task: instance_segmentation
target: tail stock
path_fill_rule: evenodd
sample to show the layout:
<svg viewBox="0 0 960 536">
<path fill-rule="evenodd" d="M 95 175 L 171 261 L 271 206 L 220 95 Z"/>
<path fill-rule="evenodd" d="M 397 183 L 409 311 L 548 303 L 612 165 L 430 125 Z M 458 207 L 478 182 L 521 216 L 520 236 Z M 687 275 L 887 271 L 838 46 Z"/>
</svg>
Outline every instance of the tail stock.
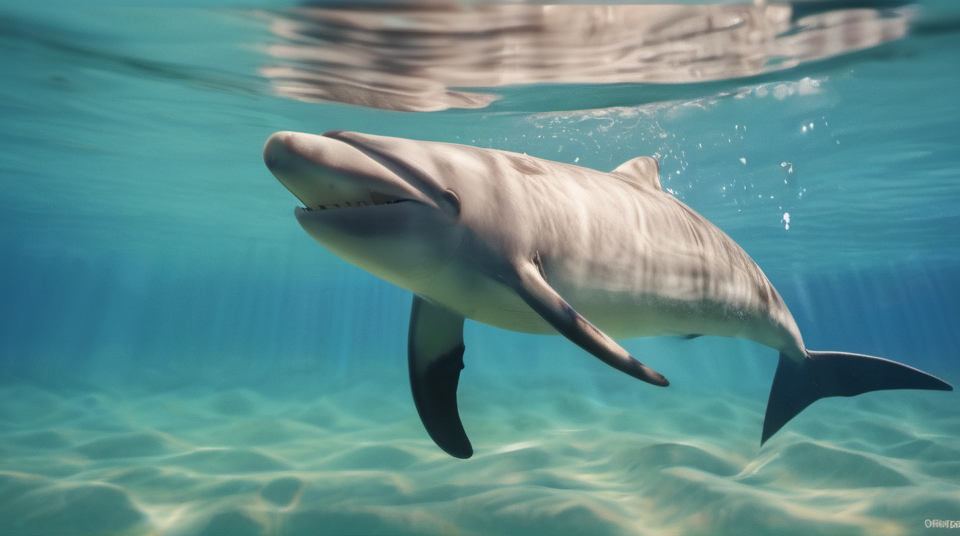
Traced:
<svg viewBox="0 0 960 536">
<path fill-rule="evenodd" d="M 818 399 L 835 396 L 849 397 L 872 391 L 894 389 L 954 390 L 951 385 L 936 377 L 906 365 L 881 358 L 866 355 L 838 352 L 820 352 L 807 350 L 807 357 L 800 363 L 781 353 L 771 390 L 764 422 L 761 445 L 801 411 Z"/>
</svg>

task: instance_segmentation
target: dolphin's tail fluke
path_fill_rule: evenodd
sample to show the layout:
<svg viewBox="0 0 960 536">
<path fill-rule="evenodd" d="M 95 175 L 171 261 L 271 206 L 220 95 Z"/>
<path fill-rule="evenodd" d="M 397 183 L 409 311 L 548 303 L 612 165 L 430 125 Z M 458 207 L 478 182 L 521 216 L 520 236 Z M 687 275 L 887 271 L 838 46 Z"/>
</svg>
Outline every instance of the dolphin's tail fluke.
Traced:
<svg viewBox="0 0 960 536">
<path fill-rule="evenodd" d="M 799 362 L 781 353 L 771 390 L 764 422 L 761 445 L 789 421 L 812 403 L 821 398 L 836 396 L 849 397 L 872 391 L 894 389 L 953 390 L 952 386 L 936 377 L 906 365 L 881 358 L 857 354 L 837 352 L 820 352 L 808 350 L 806 359 Z"/>
</svg>

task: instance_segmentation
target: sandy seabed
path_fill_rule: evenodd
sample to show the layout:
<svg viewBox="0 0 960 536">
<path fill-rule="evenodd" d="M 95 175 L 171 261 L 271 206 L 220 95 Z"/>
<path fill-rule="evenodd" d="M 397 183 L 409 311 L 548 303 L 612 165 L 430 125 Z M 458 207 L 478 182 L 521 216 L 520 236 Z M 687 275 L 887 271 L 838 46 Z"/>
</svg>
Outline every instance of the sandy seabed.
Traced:
<svg viewBox="0 0 960 536">
<path fill-rule="evenodd" d="M 554 386 L 474 385 L 461 390 L 461 413 L 477 453 L 469 461 L 451 459 L 433 445 L 422 429 L 405 384 L 369 382 L 313 396 L 271 395 L 252 390 L 114 390 L 56 391 L 22 383 L 0 386 L 0 518 L 5 536 L 108 535 L 512 535 L 851 534 L 892 535 L 929 533 L 925 520 L 960 519 L 960 417 L 952 395 L 904 392 L 817 403 L 760 449 L 759 435 L 765 401 L 708 393 L 682 398 L 652 396 L 640 403 L 611 404 Z"/>
</svg>

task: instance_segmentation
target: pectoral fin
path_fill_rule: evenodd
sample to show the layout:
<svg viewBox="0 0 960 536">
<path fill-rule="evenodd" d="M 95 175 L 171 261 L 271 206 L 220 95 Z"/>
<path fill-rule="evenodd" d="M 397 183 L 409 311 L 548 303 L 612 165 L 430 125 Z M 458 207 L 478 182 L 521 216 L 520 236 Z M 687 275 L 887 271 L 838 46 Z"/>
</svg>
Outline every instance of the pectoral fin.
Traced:
<svg viewBox="0 0 960 536">
<path fill-rule="evenodd" d="M 518 281 L 514 290 L 532 309 L 561 334 L 605 363 L 625 373 L 649 383 L 660 386 L 666 386 L 670 384 L 665 377 L 637 360 L 608 336 L 593 325 L 571 307 L 545 280 L 538 265 L 533 262 L 525 262 L 517 267 Z"/>
<path fill-rule="evenodd" d="M 463 367 L 464 348 L 462 334 L 464 318 L 450 310 L 414 295 L 409 331 L 408 348 L 409 372 L 414 401 L 422 422 L 430 436 L 439 447 L 452 456 L 459 458 L 468 458 L 472 456 L 473 450 L 464 430 L 459 416 L 457 404 L 457 389 L 460 372 Z"/>
</svg>

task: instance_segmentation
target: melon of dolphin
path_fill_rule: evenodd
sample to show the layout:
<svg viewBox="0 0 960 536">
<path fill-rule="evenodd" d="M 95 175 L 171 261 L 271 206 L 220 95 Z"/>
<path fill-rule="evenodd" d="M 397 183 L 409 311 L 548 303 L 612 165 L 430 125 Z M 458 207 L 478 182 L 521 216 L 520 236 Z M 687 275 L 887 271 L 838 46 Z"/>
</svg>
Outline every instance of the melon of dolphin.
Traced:
<svg viewBox="0 0 960 536">
<path fill-rule="evenodd" d="M 667 379 L 629 354 L 613 339 L 676 334 L 727 336 L 750 339 L 779 351 L 779 363 L 772 385 L 761 438 L 761 444 L 812 402 L 827 396 L 851 396 L 882 389 L 953 390 L 949 384 L 925 372 L 888 360 L 858 354 L 808 351 L 789 309 L 760 269 L 735 242 L 706 219 L 660 188 L 657 160 L 639 156 L 608 173 L 510 152 L 333 130 L 322 135 L 287 132 L 274 133 L 263 147 L 266 166 L 304 205 L 295 209 L 296 219 L 310 236 L 341 258 L 414 293 L 408 344 L 409 369 L 414 401 L 425 428 L 437 445 L 453 457 L 468 458 L 474 453 L 458 414 L 456 392 L 465 351 L 462 335 L 464 318 L 519 332 L 562 335 L 614 368 L 654 385 L 668 386 Z"/>
</svg>

